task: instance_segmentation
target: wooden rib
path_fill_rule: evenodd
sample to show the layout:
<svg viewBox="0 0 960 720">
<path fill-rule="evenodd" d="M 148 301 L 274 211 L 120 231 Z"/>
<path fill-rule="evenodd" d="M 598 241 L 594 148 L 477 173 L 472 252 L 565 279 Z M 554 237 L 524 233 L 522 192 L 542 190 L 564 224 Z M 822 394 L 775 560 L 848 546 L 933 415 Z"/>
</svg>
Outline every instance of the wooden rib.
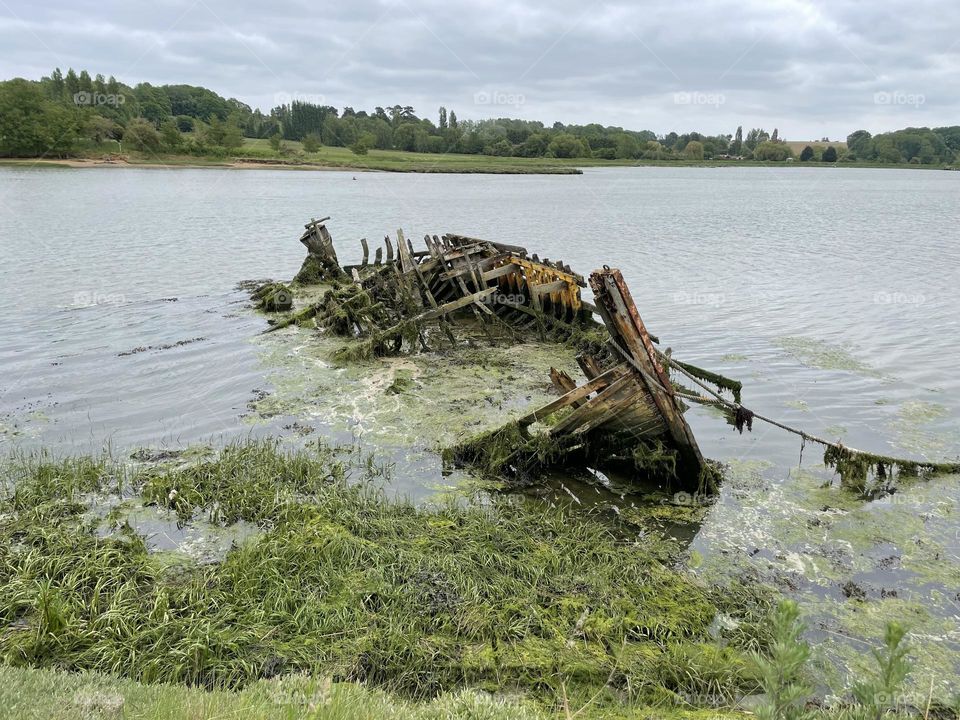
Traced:
<svg viewBox="0 0 960 720">
<path fill-rule="evenodd" d="M 630 387 L 636 385 L 636 378 L 631 374 L 627 374 L 611 383 L 583 405 L 576 409 L 556 423 L 550 430 L 551 437 L 556 437 L 567 433 L 568 429 L 573 429 L 608 409 L 612 403 L 620 398 L 620 393 L 626 390 L 631 392 Z"/>
<path fill-rule="evenodd" d="M 411 271 L 414 263 L 411 254 L 411 250 L 404 236 L 402 229 L 397 229 L 397 247 L 399 258 L 401 271 L 404 273 Z"/>
<path fill-rule="evenodd" d="M 539 408 L 533 412 L 519 419 L 518 423 L 522 426 L 528 425 L 551 414 L 562 408 L 588 396 L 598 388 L 602 386 L 619 366 L 616 366 L 600 376 L 580 386 L 561 397 Z"/>
</svg>

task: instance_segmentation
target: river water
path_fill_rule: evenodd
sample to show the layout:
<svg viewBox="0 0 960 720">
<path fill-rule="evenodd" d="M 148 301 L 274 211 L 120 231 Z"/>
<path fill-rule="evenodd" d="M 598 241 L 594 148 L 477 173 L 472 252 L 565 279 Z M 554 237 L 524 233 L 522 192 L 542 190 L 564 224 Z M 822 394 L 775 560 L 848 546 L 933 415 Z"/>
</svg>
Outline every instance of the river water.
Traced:
<svg viewBox="0 0 960 720">
<path fill-rule="evenodd" d="M 244 278 L 291 278 L 304 256 L 297 239 L 308 218 L 327 216 L 343 262 L 359 259 L 359 237 L 375 240 L 402 227 L 408 238 L 453 232 L 523 245 L 585 274 L 603 264 L 621 268 L 648 328 L 680 358 L 744 381 L 744 403 L 763 414 L 865 450 L 928 459 L 960 457 L 960 172 L 818 168 L 627 168 L 586 170 L 581 176 L 491 176 L 199 169 L 0 168 L 0 452 L 44 446 L 61 453 L 224 442 L 253 435 L 293 433 L 288 418 L 251 424 L 249 403 L 270 388 L 270 369 L 255 338 L 265 325 L 235 285 Z M 755 573 L 806 600 L 819 638 L 836 653 L 878 636 L 884 617 L 909 617 L 924 648 L 920 665 L 942 682 L 960 650 L 960 528 L 956 477 L 916 483 L 884 502 L 864 503 L 844 493 L 822 468 L 818 449 L 806 447 L 801 468 L 799 439 L 764 426 L 742 436 L 707 410 L 687 413 L 705 455 L 731 464 L 732 478 L 693 541 L 692 564 L 709 579 L 716 573 Z M 867 595 L 865 603 L 840 587 L 850 577 Z M 405 490 L 418 495 L 417 475 L 400 473 Z"/>
</svg>

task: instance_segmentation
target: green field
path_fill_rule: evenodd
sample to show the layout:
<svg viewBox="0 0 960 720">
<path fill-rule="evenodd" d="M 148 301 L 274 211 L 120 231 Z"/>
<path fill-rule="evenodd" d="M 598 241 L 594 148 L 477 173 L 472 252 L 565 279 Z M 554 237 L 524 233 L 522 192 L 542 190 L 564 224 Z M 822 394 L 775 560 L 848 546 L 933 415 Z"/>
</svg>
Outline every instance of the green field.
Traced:
<svg viewBox="0 0 960 720">
<path fill-rule="evenodd" d="M 571 717 L 646 720 L 746 720 L 750 714 L 722 709 L 687 709 L 661 706 L 597 713 L 590 707 L 572 706 L 569 712 L 547 710 L 519 697 L 467 690 L 451 691 L 429 702 L 410 702 L 383 691 L 352 683 L 338 683 L 303 675 L 260 681 L 241 691 L 211 691 L 174 685 L 147 685 L 95 673 L 72 673 L 60 671 L 14 668 L 0 664 L 0 720 L 121 720 L 191 720 L 236 718 L 246 720 L 292 720 L 302 718 L 314 720 L 385 720 L 395 718 L 410 720 L 556 720 Z"/>
<path fill-rule="evenodd" d="M 312 170 L 338 170 L 430 173 L 527 174 L 580 174 L 583 167 L 835 167 L 944 169 L 942 165 L 888 164 L 874 162 L 808 163 L 790 162 L 765 162 L 749 160 L 606 160 L 594 158 L 529 158 L 447 153 L 443 154 L 371 149 L 366 155 L 358 155 L 345 147 L 323 146 L 313 153 L 307 153 L 298 141 L 284 141 L 284 148 L 279 152 L 271 148 L 268 140 L 245 138 L 243 146 L 236 150 L 219 152 L 204 156 L 119 150 L 115 140 L 97 145 L 90 143 L 76 152 L 76 159 L 33 158 L 21 159 L 0 159 L 0 165 L 30 166 L 51 164 L 84 166 L 101 163 L 113 166 L 206 167 L 274 168 Z M 839 148 L 845 143 L 831 143 Z"/>
<path fill-rule="evenodd" d="M 286 153 L 280 154 L 272 149 L 266 139 L 245 139 L 243 148 L 236 154 L 236 158 L 279 160 L 291 163 L 303 163 L 328 167 L 401 172 L 470 172 L 493 173 L 576 173 L 581 162 L 572 159 L 522 158 L 451 154 L 420 153 L 392 150 L 371 150 L 365 155 L 357 155 L 347 148 L 324 146 L 314 153 L 306 153 L 299 142 L 285 141 Z"/>
</svg>

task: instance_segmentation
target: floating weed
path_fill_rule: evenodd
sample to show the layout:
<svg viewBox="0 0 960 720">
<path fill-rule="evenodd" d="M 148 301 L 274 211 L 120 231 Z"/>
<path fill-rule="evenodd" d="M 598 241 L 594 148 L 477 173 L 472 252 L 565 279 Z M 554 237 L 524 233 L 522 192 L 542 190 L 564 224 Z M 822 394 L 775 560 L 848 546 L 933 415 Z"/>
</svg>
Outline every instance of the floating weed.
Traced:
<svg viewBox="0 0 960 720">
<path fill-rule="evenodd" d="M 775 339 L 775 344 L 794 357 L 805 366 L 826 370 L 847 371 L 870 377 L 881 377 L 881 373 L 869 365 L 859 360 L 853 355 L 849 346 L 843 345 L 834 345 L 814 338 L 799 336 L 786 336 Z"/>
<path fill-rule="evenodd" d="M 897 435 L 896 445 L 914 453 L 926 456 L 942 454 L 946 449 L 956 445 L 956 438 L 944 433 L 932 432 L 927 426 L 941 420 L 949 415 L 948 409 L 939 403 L 922 401 L 909 401 L 901 404 L 896 417 L 888 425 Z"/>
</svg>

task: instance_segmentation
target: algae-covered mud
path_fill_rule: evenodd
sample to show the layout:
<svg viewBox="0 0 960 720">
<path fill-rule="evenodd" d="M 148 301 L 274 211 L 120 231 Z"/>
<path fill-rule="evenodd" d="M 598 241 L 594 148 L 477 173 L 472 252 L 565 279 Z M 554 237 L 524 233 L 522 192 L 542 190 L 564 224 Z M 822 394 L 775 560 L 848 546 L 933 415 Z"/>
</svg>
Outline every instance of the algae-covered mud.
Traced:
<svg viewBox="0 0 960 720">
<path fill-rule="evenodd" d="M 414 494 L 436 488 L 439 483 L 455 485 L 466 477 L 458 471 L 444 480 L 441 450 L 467 437 L 491 429 L 556 396 L 549 382 L 550 367 L 577 372 L 573 351 L 555 343 L 531 341 L 515 346 L 491 346 L 480 332 L 462 347 L 440 352 L 339 363 L 333 355 L 345 344 L 342 338 L 330 337 L 302 328 L 288 328 L 254 340 L 267 371 L 271 394 L 253 400 L 247 422 L 254 423 L 279 415 L 296 417 L 303 427 L 311 427 L 316 434 L 360 441 L 395 461 L 396 489 Z"/>
<path fill-rule="evenodd" d="M 814 660 L 820 669 L 818 690 L 827 699 L 844 697 L 873 660 L 869 651 L 885 623 L 902 622 L 914 640 L 911 656 L 915 664 L 908 693 L 916 707 L 928 697 L 952 698 L 960 689 L 960 474 L 879 482 L 866 489 L 845 485 L 832 469 L 826 468 L 817 446 L 769 432 L 742 445 L 742 452 L 726 455 L 728 470 L 717 498 L 682 498 L 700 511 L 704 521 L 690 546 L 688 562 L 698 577 L 711 580 L 739 577 L 770 584 L 799 601 L 808 618 Z M 862 447 L 923 459 L 957 457 L 960 441 L 954 414 L 942 404 L 945 394 L 929 387 L 911 387 L 901 402 L 890 401 L 892 392 L 904 396 L 897 380 L 858 358 L 855 349 L 807 338 L 778 338 L 775 347 L 820 373 L 815 378 L 828 387 L 798 386 L 792 400 L 770 399 L 771 413 L 807 428 L 820 426 L 820 434 Z M 818 398 L 846 387 L 851 388 L 849 418 L 841 422 L 839 413 L 820 414 Z M 737 359 L 744 367 L 760 363 Z M 763 378 L 754 379 L 762 392 Z"/>
<path fill-rule="evenodd" d="M 911 692 L 922 694 L 933 690 L 937 697 L 948 698 L 957 693 L 960 671 L 960 545 L 956 532 L 960 498 L 960 476 L 946 476 L 900 485 L 895 493 L 866 503 L 858 493 L 841 487 L 814 459 L 807 467 L 792 470 L 786 481 L 777 482 L 775 469 L 770 462 L 758 460 L 731 463 L 724 487 L 691 545 L 691 567 L 704 579 L 740 577 L 768 583 L 800 601 L 810 621 L 810 636 L 815 639 L 814 658 L 822 666 L 821 692 L 841 696 L 871 661 L 868 651 L 888 621 L 903 622 L 916 642 L 912 653 L 916 663 Z"/>
</svg>

